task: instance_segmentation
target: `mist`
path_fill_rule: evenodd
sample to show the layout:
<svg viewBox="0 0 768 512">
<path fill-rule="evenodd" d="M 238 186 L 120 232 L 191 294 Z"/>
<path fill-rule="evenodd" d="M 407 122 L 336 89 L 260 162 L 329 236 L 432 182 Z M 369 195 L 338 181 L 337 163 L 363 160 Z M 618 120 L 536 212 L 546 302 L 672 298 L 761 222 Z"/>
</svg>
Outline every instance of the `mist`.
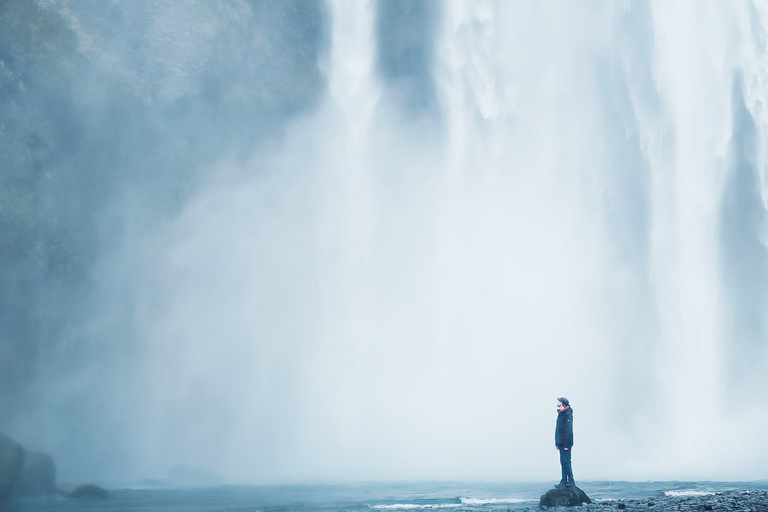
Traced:
<svg viewBox="0 0 768 512">
<path fill-rule="evenodd" d="M 5 1 L 0 28 L 0 220 L 2 224 L 0 320 L 0 431 L 55 458 L 60 480 L 135 481 L 164 478 L 177 463 L 207 469 L 234 483 L 329 482 L 413 479 L 523 481 L 550 480 L 559 470 L 553 439 L 556 397 L 567 395 L 575 410 L 574 470 L 579 480 L 763 480 L 764 391 L 768 386 L 768 254 L 766 250 L 766 34 L 768 13 L 758 2 L 599 2 L 576 6 L 553 2 L 319 1 L 113 2 Z"/>
</svg>

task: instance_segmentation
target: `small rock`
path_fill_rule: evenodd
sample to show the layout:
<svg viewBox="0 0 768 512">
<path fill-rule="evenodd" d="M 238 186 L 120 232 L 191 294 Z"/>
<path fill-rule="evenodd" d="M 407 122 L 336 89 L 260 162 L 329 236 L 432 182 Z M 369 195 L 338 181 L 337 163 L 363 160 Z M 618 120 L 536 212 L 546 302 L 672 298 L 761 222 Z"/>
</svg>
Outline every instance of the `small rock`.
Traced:
<svg viewBox="0 0 768 512">
<path fill-rule="evenodd" d="M 591 499 L 579 488 L 575 486 L 562 489 L 552 489 L 540 497 L 540 507 L 575 506 L 592 503 Z"/>
<path fill-rule="evenodd" d="M 109 498 L 110 494 L 105 490 L 93 484 L 86 484 L 78 487 L 66 495 L 69 499 L 102 499 Z"/>
<path fill-rule="evenodd" d="M 618 509 L 621 510 L 622 510 L 626 509 L 626 505 L 623 503 L 619 503 L 618 505 Z"/>
</svg>

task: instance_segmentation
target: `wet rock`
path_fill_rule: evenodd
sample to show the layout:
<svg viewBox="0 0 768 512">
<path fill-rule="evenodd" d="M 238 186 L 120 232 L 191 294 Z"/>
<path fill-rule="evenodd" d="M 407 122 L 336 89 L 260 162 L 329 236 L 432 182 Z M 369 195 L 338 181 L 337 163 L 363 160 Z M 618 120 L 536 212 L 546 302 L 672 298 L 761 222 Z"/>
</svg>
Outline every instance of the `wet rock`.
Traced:
<svg viewBox="0 0 768 512">
<path fill-rule="evenodd" d="M 53 460 L 48 454 L 40 452 L 29 452 L 25 451 L 23 463 L 14 493 L 19 495 L 30 496 L 50 495 L 56 493 L 55 484 L 56 471 Z"/>
<path fill-rule="evenodd" d="M 591 499 L 579 488 L 575 486 L 562 489 L 552 489 L 540 497 L 540 507 L 574 506 L 579 506 L 585 504 L 592 504 Z"/>
<path fill-rule="evenodd" d="M 0 500 L 3 500 L 9 496 L 13 490 L 23 466 L 23 450 L 21 445 L 4 435 L 0 433 Z"/>
<path fill-rule="evenodd" d="M 609 505 L 605 500 L 597 503 L 580 505 L 579 510 L 583 512 L 605 512 L 608 505 L 611 510 L 615 506 L 619 511 L 634 512 L 660 511 L 681 512 L 721 511 L 726 512 L 768 512 L 768 490 L 762 489 L 756 490 L 728 491 L 720 492 L 698 496 L 669 496 L 662 494 L 651 498 L 633 499 L 623 499 L 617 503 Z M 562 502 L 552 505 L 547 505 L 543 503 L 546 494 L 542 499 L 541 506 L 536 508 L 523 508 L 517 512 L 540 512 L 541 507 L 552 506 L 570 506 Z"/>
<path fill-rule="evenodd" d="M 74 499 L 102 499 L 109 498 L 110 494 L 105 490 L 93 484 L 86 484 L 78 487 L 66 495 L 67 498 Z"/>
</svg>

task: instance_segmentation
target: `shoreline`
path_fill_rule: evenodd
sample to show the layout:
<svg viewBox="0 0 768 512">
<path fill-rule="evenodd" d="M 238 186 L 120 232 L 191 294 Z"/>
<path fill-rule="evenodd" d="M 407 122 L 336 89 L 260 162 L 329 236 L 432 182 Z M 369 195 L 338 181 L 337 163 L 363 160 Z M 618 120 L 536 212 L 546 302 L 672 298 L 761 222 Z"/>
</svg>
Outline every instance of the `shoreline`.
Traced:
<svg viewBox="0 0 768 512">
<path fill-rule="evenodd" d="M 768 512 L 768 490 L 730 490 L 707 493 L 683 493 L 679 494 L 672 491 L 652 497 L 624 499 L 607 498 L 596 500 L 591 504 L 574 507 L 554 507 L 559 510 L 573 509 L 593 512 L 612 510 L 618 510 L 630 512 L 643 511 L 710 511 Z M 528 511 L 543 510 L 539 506 L 522 509 Z"/>
<path fill-rule="evenodd" d="M 414 482 L 410 484 L 324 485 L 245 486 L 230 485 L 206 487 L 170 487 L 135 489 L 119 486 L 105 486 L 109 493 L 101 499 L 69 499 L 63 496 L 19 497 L 0 505 L 0 509 L 18 512 L 81 512 L 84 501 L 92 512 L 112 512 L 118 508 L 125 511 L 140 510 L 206 512 L 231 510 L 305 512 L 331 512 L 338 510 L 361 512 L 381 510 L 387 512 L 430 512 L 434 510 L 464 512 L 530 512 L 548 510 L 539 506 L 539 497 L 551 489 L 539 484 L 431 484 Z M 619 483 L 615 482 L 585 482 L 580 487 L 594 502 L 590 504 L 572 507 L 551 507 L 563 512 L 570 508 L 577 512 L 657 512 L 664 511 L 687 512 L 713 511 L 744 512 L 768 512 L 768 482 L 728 483 L 726 489 L 712 482 Z"/>
</svg>

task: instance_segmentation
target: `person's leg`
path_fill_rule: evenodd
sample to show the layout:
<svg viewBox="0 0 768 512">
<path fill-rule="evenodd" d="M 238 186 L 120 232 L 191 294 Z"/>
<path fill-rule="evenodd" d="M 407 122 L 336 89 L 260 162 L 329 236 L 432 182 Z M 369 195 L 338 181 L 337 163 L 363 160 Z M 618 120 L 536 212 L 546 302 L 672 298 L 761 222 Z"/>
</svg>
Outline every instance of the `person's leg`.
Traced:
<svg viewBox="0 0 768 512">
<path fill-rule="evenodd" d="M 565 475 L 566 481 L 566 485 L 570 486 L 575 485 L 572 469 L 572 465 L 571 458 L 572 448 L 566 451 L 561 449 L 561 453 L 565 453 L 565 459 L 563 465 L 563 472 Z"/>
<path fill-rule="evenodd" d="M 559 450 L 561 469 L 561 479 L 560 483 L 556 487 L 560 488 L 564 487 L 567 481 L 567 468 L 565 460 L 567 452 L 561 448 Z"/>
</svg>

